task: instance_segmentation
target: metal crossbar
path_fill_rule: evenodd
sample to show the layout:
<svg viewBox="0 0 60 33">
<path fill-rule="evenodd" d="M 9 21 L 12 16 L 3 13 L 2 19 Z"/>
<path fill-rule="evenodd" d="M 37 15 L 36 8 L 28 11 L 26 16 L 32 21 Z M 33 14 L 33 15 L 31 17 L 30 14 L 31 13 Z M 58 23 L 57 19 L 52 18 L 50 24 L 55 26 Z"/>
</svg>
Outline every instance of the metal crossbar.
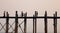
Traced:
<svg viewBox="0 0 60 33">
<path fill-rule="evenodd" d="M 39 18 L 40 19 L 41 18 L 45 19 L 43 18 L 46 18 L 46 17 L 42 16 L 40 17 L 17 17 L 18 19 L 21 18 L 19 19 L 23 18 L 24 20 L 24 18 L 28 19 Z M 47 19 L 54 19 L 55 18 L 60 19 L 60 17 L 54 17 L 48 16 L 47 15 Z M 1 18 L 17 18 L 15 17 L 0 17 Z"/>
</svg>

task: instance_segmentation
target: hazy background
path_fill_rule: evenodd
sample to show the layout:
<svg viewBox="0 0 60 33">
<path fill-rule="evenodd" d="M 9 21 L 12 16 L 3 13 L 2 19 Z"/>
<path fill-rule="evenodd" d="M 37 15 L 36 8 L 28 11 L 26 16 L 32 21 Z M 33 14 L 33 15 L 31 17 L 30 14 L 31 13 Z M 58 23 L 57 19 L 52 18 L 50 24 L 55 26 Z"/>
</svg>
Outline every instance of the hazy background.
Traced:
<svg viewBox="0 0 60 33">
<path fill-rule="evenodd" d="M 21 11 L 29 13 L 28 14 L 28 16 L 32 16 L 34 13 L 34 11 L 38 11 L 39 15 L 38 13 L 39 16 L 43 16 L 45 11 L 46 10 L 47 10 L 48 16 L 53 16 L 53 15 L 55 12 L 56 10 L 58 12 L 58 16 L 60 16 L 60 0 L 0 0 L 0 16 L 3 16 L 3 11 L 8 11 L 10 15 L 11 16 L 15 16 L 15 11 L 17 10 L 20 17 L 20 13 Z M 42 18 L 40 21 L 40 18 L 37 22 L 37 26 L 38 24 L 37 28 L 37 32 L 44 32 L 44 22 Z M 49 18 L 48 22 L 49 20 L 48 25 L 48 32 L 53 32 L 53 20 L 50 20 Z M 27 32 L 32 32 L 32 20 L 30 18 L 30 22 L 28 19 L 28 22 L 27 25 L 28 23 L 27 28 Z M 58 29 L 57 27 L 58 31 L 59 33 L 60 31 L 60 23 L 58 19 Z M 4 22 L 2 21 L 0 21 L 0 22 Z"/>
</svg>

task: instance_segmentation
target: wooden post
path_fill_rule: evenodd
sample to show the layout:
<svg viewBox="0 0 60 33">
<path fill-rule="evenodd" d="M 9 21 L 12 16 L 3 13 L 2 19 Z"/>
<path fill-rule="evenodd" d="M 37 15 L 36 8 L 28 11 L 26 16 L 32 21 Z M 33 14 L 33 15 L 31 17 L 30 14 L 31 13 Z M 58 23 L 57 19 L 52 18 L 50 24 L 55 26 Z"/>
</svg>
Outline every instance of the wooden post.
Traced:
<svg viewBox="0 0 60 33">
<path fill-rule="evenodd" d="M 56 19 L 57 15 L 57 12 L 55 12 L 54 17 L 54 33 L 57 33 L 57 17 Z"/>
<path fill-rule="evenodd" d="M 8 19 L 9 15 L 7 11 L 7 15 L 6 18 L 7 16 L 6 21 L 6 33 L 8 33 L 8 31 L 9 27 L 8 29 L 9 25 L 8 26 L 9 22 L 9 17 Z"/>
<path fill-rule="evenodd" d="M 45 20 L 44 18 L 45 24 L 45 33 L 47 33 L 47 11 L 45 11 Z"/>
<path fill-rule="evenodd" d="M 27 24 L 27 20 L 26 22 L 27 18 L 26 20 L 27 15 L 27 11 L 24 15 L 25 19 L 24 17 L 24 33 L 26 33 L 26 29 L 27 25 L 26 27 Z"/>
<path fill-rule="evenodd" d="M 15 33 L 18 33 L 18 15 L 16 10 L 16 14 L 15 23 Z"/>
</svg>

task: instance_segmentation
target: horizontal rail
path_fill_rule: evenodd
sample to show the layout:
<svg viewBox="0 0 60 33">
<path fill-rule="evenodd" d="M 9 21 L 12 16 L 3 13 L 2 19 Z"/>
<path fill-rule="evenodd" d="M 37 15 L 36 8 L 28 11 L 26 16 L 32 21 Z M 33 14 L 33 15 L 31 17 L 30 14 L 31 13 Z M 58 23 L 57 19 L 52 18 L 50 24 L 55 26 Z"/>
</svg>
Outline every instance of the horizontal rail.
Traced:
<svg viewBox="0 0 60 33">
<path fill-rule="evenodd" d="M 39 17 L 17 17 L 18 19 L 21 18 L 33 19 L 34 18 L 46 18 L 51 19 L 55 18 L 60 19 L 60 17 L 54 17 L 48 16 L 46 17 L 43 16 Z M 1 18 L 17 18 L 15 17 L 0 17 Z"/>
</svg>

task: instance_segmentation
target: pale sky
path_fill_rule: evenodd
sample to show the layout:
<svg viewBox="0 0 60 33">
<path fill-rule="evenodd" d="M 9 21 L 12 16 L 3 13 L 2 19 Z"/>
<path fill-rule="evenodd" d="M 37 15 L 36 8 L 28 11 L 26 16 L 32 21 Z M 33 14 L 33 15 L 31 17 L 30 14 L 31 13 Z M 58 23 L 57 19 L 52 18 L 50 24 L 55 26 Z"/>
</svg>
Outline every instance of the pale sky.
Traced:
<svg viewBox="0 0 60 33">
<path fill-rule="evenodd" d="M 4 15 L 3 14 L 3 11 L 8 11 L 10 15 L 10 16 L 14 16 L 16 10 L 17 10 L 19 15 L 20 15 L 20 13 L 21 11 L 29 13 L 28 14 L 28 16 L 32 16 L 34 13 L 34 11 L 38 11 L 39 14 L 37 15 L 42 16 L 44 15 L 44 11 L 47 10 L 48 16 L 53 16 L 53 15 L 55 12 L 56 10 L 58 12 L 58 16 L 60 16 L 60 0 L 0 0 L 0 16 Z M 44 32 L 44 24 L 43 26 L 44 21 L 39 19 L 37 22 L 37 26 L 38 24 L 37 28 L 37 32 Z M 49 30 L 47 31 L 52 32 L 53 32 L 53 21 L 51 20 L 49 20 L 48 25 L 49 26 L 48 28 Z M 31 28 L 32 30 L 31 24 L 32 26 L 32 22 L 33 21 L 29 22 L 27 30 L 28 32 L 32 32 L 32 31 Z M 60 23 L 58 19 L 58 32 L 60 32 L 60 26 L 59 28 Z M 41 27 L 41 25 L 42 25 L 42 26 Z"/>
</svg>

